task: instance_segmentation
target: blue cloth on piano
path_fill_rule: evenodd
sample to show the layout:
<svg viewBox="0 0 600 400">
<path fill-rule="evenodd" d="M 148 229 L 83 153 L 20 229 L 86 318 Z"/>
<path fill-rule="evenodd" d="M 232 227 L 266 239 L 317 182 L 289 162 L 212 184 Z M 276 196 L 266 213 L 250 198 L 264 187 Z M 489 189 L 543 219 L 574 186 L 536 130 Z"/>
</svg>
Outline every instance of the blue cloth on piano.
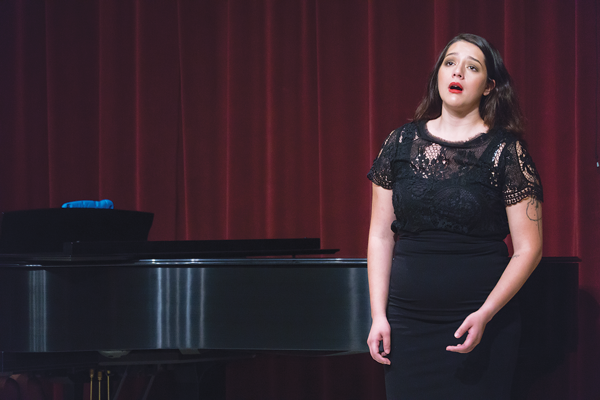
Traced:
<svg viewBox="0 0 600 400">
<path fill-rule="evenodd" d="M 61 208 L 87 208 L 110 209 L 114 209 L 113 201 L 106 199 L 98 201 L 90 200 L 85 200 L 69 202 L 63 204 Z"/>
</svg>

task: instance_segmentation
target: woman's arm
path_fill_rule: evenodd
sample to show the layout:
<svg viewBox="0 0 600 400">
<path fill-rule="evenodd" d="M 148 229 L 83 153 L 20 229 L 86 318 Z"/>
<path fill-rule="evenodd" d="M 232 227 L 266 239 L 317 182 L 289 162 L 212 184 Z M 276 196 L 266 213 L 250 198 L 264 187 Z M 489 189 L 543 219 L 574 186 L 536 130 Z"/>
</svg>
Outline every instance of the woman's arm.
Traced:
<svg viewBox="0 0 600 400">
<path fill-rule="evenodd" d="M 392 191 L 373 184 L 372 195 L 372 207 L 370 228 L 369 233 L 367 262 L 372 322 L 371 330 L 367 341 L 372 358 L 376 361 L 383 364 L 391 364 L 385 356 L 390 353 L 390 328 L 386 314 L 390 276 L 394 244 L 394 236 L 390 226 L 395 219 L 392 202 Z M 383 342 L 383 352 L 379 351 L 380 342 Z"/>
<path fill-rule="evenodd" d="M 464 333 L 468 332 L 467 337 L 463 343 L 456 346 L 448 346 L 446 350 L 461 353 L 467 353 L 473 350 L 480 341 L 486 325 L 493 317 L 519 290 L 540 262 L 542 253 L 542 212 L 541 203 L 534 198 L 530 197 L 506 208 L 513 246 L 514 254 L 511 259 L 500 279 L 480 309 L 467 317 L 455 334 L 457 338 L 462 337 Z"/>
</svg>

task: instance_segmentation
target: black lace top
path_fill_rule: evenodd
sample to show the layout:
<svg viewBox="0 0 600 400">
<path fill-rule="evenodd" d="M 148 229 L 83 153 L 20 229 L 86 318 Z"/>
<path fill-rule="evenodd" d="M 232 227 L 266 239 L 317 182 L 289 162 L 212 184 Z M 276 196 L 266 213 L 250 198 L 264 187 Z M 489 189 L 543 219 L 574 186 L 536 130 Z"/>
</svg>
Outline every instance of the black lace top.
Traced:
<svg viewBox="0 0 600 400">
<path fill-rule="evenodd" d="M 533 161 L 523 144 L 512 134 L 499 130 L 491 130 L 465 142 L 448 142 L 430 134 L 423 121 L 418 123 L 409 123 L 393 131 L 386 140 L 368 175 L 372 182 L 384 188 L 393 190 L 393 205 L 396 218 L 392 226 L 393 231 L 399 233 L 414 233 L 433 230 L 446 231 L 487 238 L 504 239 L 509 232 L 508 222 L 505 207 L 519 202 L 529 197 L 542 201 L 543 197 L 541 182 Z"/>
</svg>

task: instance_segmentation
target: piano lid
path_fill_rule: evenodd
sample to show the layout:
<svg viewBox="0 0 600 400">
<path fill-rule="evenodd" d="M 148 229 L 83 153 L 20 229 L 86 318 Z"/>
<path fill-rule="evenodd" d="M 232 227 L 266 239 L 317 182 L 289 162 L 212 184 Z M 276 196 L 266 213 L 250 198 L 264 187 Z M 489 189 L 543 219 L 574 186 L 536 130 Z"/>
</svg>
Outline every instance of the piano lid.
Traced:
<svg viewBox="0 0 600 400">
<path fill-rule="evenodd" d="M 63 243 L 63 252 L 39 253 L 6 253 L 0 254 L 0 261 L 16 264 L 25 264 L 41 262 L 52 264 L 59 263 L 71 264 L 78 263 L 118 262 L 145 259 L 207 259 L 261 257 L 279 256 L 324 255 L 337 253 L 340 249 L 320 249 L 320 238 L 299 238 L 295 239 L 263 239 L 241 240 L 211 240 L 189 241 L 147 241 L 67 242 Z"/>
<path fill-rule="evenodd" d="M 228 240 L 171 241 L 119 242 L 75 242 L 65 243 L 62 254 L 69 257 L 78 258 L 89 256 L 129 256 L 133 258 L 234 258 L 270 256 L 288 256 L 334 254 L 340 249 L 321 249 L 320 238 L 293 238 L 291 239 L 262 239 Z"/>
</svg>

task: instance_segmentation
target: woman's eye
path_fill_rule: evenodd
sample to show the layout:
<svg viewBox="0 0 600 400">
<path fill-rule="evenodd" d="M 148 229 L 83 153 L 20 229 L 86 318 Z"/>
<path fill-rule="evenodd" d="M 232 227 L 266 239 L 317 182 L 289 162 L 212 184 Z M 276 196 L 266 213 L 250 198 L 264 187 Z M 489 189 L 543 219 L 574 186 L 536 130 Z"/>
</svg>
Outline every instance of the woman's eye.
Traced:
<svg viewBox="0 0 600 400">
<path fill-rule="evenodd" d="M 446 66 L 450 66 L 454 64 L 454 62 L 452 61 L 446 61 L 445 64 Z"/>
<path fill-rule="evenodd" d="M 477 67 L 473 66 L 469 66 L 468 68 L 475 72 L 478 71 Z"/>
</svg>

